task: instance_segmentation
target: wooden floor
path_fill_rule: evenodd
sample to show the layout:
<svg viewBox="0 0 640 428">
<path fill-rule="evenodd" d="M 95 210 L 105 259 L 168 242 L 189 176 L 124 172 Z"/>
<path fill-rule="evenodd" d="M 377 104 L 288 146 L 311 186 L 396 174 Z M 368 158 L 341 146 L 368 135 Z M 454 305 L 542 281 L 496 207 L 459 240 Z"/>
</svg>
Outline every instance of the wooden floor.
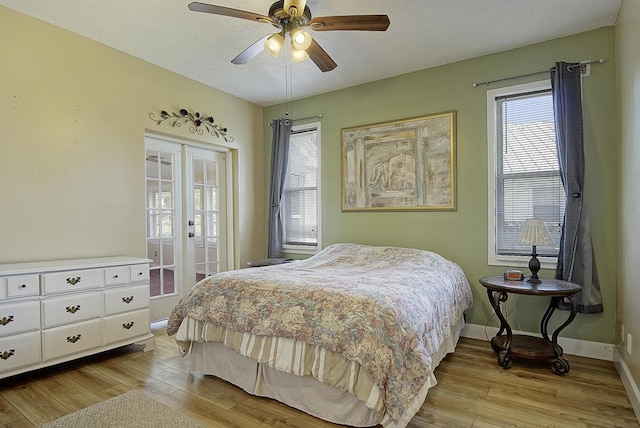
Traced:
<svg viewBox="0 0 640 428">
<path fill-rule="evenodd" d="M 179 357 L 173 339 L 166 336 L 164 328 L 154 329 L 156 337 L 156 350 L 144 353 L 134 345 L 79 361 L 7 379 L 0 380 L 0 427 L 33 427 L 133 389 L 143 390 L 157 400 L 182 413 L 213 427 L 336 427 L 269 399 L 254 397 L 227 383 L 214 378 L 188 374 L 188 361 Z M 509 371 L 498 368 L 496 357 L 487 342 L 462 338 L 455 353 L 448 356 L 435 371 L 439 383 L 429 391 L 426 401 L 409 426 L 414 427 L 640 427 L 612 362 L 568 356 L 572 371 L 564 377 L 556 376 L 546 367 L 515 361 Z"/>
</svg>

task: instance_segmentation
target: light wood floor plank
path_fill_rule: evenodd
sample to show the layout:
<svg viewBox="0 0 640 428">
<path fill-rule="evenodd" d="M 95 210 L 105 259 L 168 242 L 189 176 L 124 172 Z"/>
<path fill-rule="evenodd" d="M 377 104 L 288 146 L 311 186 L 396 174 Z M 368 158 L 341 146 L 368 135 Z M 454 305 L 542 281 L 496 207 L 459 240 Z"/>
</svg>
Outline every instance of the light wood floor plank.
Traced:
<svg viewBox="0 0 640 428">
<path fill-rule="evenodd" d="M 43 423 L 57 418 L 66 414 L 71 413 L 67 408 L 54 397 L 48 395 L 35 383 L 30 383 L 2 392 L 1 395 L 18 411 L 24 415 L 26 419 L 34 425 L 32 426 L 37 426 Z"/>
<path fill-rule="evenodd" d="M 86 385 L 91 388 L 90 384 L 76 382 L 65 373 L 61 373 L 41 380 L 37 383 L 37 387 L 46 395 L 52 397 L 66 408 L 68 412 L 73 412 L 85 408 L 103 401 L 101 397 L 93 393 L 88 389 L 83 386 Z"/>
<path fill-rule="evenodd" d="M 0 427 L 13 427 L 15 428 L 32 427 L 33 425 L 17 408 L 10 403 L 0 394 Z"/>
<path fill-rule="evenodd" d="M 88 389 L 94 394 L 104 400 L 111 398 L 124 393 L 130 391 L 132 388 L 121 383 L 90 366 L 85 366 L 75 370 L 70 370 L 65 372 L 65 376 L 72 380 L 76 383 L 83 386 Z"/>
<path fill-rule="evenodd" d="M 209 401 L 213 404 L 224 409 L 231 409 L 236 405 L 252 397 L 241 389 L 215 378 L 204 376 L 201 373 L 191 374 L 186 370 L 180 371 L 170 364 L 159 364 L 150 359 L 137 359 L 133 360 L 124 361 L 123 364 L 131 367 L 152 377 L 160 379 L 165 383 L 183 391 L 196 395 Z"/>
<path fill-rule="evenodd" d="M 123 363 L 127 358 L 126 354 L 125 355 L 97 363 L 93 366 L 96 370 L 133 389 L 145 390 L 151 397 L 156 398 L 163 396 L 175 391 L 175 388 L 169 385 L 159 378 L 149 376 L 143 372 L 131 368 Z"/>
<path fill-rule="evenodd" d="M 108 399 L 133 389 L 144 390 L 160 402 L 211 427 L 218 428 L 335 428 L 340 426 L 315 418 L 270 399 L 251 396 L 239 388 L 217 378 L 189 373 L 189 360 L 181 357 L 173 338 L 167 337 L 164 328 L 157 328 L 155 350 L 141 353 L 141 347 L 133 345 L 71 363 L 18 376 L 0 381 L 0 427 L 25 428 L 35 426 L 100 401 Z M 508 371 L 497 366 L 497 359 L 488 342 L 462 338 L 455 353 L 446 357 L 436 371 L 437 385 L 430 390 L 424 405 L 409 424 L 409 428 L 584 427 L 605 427 L 640 428 L 613 363 L 574 356 L 566 356 L 572 368 L 566 376 L 555 376 L 547 365 L 516 361 Z"/>
</svg>

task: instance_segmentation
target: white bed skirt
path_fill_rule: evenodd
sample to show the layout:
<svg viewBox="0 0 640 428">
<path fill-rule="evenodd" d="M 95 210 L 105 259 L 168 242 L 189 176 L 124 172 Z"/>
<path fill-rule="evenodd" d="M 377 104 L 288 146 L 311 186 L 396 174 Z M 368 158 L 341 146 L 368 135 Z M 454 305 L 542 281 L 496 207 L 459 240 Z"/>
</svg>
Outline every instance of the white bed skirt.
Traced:
<svg viewBox="0 0 640 428">
<path fill-rule="evenodd" d="M 325 384 L 310 376 L 300 376 L 280 371 L 259 363 L 252 359 L 241 355 L 219 343 L 192 342 L 190 352 L 190 371 L 212 375 L 238 386 L 250 394 L 274 399 L 318 418 L 339 424 L 360 427 L 368 427 L 380 424 L 391 427 L 397 426 L 380 420 L 374 409 L 368 408 L 364 403 L 348 392 L 340 390 Z M 447 354 L 454 351 L 461 331 L 464 326 L 464 320 L 460 319 L 446 340 L 432 357 L 433 370 Z M 412 415 L 418 411 L 425 400 L 428 389 L 436 384 L 431 384 L 424 387 L 411 405 Z"/>
</svg>

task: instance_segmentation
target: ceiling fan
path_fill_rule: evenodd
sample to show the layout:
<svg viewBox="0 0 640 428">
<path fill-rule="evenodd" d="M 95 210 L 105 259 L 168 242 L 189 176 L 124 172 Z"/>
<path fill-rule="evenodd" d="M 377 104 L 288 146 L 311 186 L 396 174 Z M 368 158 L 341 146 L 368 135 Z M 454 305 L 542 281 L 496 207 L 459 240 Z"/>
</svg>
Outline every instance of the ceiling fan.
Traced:
<svg viewBox="0 0 640 428">
<path fill-rule="evenodd" d="M 313 38 L 305 29 L 317 31 L 386 31 L 390 23 L 388 15 L 357 15 L 329 16 L 312 18 L 310 9 L 306 4 L 306 0 L 279 0 L 271 5 L 267 16 L 236 9 L 197 2 L 189 3 L 188 8 L 193 11 L 233 17 L 257 22 L 270 24 L 277 29 L 276 33 L 266 35 L 251 45 L 232 60 L 232 64 L 245 64 L 264 50 L 276 58 L 283 47 L 287 33 L 291 41 L 292 62 L 299 62 L 310 58 L 322 72 L 332 71 L 337 65 L 321 46 Z"/>
</svg>

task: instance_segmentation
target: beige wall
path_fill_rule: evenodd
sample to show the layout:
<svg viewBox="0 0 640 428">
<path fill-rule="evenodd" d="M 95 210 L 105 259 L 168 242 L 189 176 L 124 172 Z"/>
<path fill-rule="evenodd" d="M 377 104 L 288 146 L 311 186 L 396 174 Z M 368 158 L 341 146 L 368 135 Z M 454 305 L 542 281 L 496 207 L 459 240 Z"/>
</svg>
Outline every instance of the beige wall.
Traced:
<svg viewBox="0 0 640 428">
<path fill-rule="evenodd" d="M 461 265 L 472 285 L 474 292 L 474 306 L 467 314 L 467 320 L 474 324 L 497 323 L 484 291 L 477 278 L 502 273 L 507 267 L 488 266 L 488 203 L 488 160 L 486 103 L 486 86 L 472 87 L 473 83 L 549 69 L 558 60 L 573 61 L 604 58 L 605 64 L 592 66 L 592 74 L 583 81 L 587 183 L 595 253 L 602 286 L 605 312 L 601 314 L 579 314 L 574 322 L 563 332 L 562 336 L 604 343 L 614 343 L 616 292 L 617 242 L 618 146 L 615 85 L 614 28 L 610 27 L 518 49 L 425 70 L 296 101 L 291 109 L 298 118 L 322 113 L 322 191 L 323 245 L 347 241 L 377 245 L 397 245 L 433 250 Z M 457 212 L 341 212 L 341 128 L 350 127 L 441 112 L 457 110 Z M 548 300 L 526 296 L 511 296 L 509 300 L 509 320 L 514 329 L 534 332 L 539 330 L 539 323 Z M 282 115 L 285 107 L 279 105 L 265 109 L 265 122 Z M 495 84 L 491 88 L 544 79 L 545 75 Z M 269 158 L 269 135 L 265 126 L 265 160 Z M 559 312 L 552 322 L 563 321 L 567 314 Z M 542 271 L 543 276 L 552 276 L 554 272 Z"/>
<path fill-rule="evenodd" d="M 263 256 L 265 246 L 262 220 L 264 216 L 263 189 L 262 108 L 165 70 L 113 49 L 5 8 L 0 7 L 0 157 L 0 263 L 51 259 L 118 255 L 145 256 L 144 134 L 154 132 L 207 144 L 220 144 L 224 141 L 208 135 L 202 137 L 189 133 L 187 127 L 173 128 L 166 123 L 159 126 L 148 117 L 149 112 L 178 111 L 181 107 L 211 115 L 235 137 L 236 174 L 234 185 L 237 239 L 236 243 L 237 263 L 242 265 L 248 259 Z"/>
<path fill-rule="evenodd" d="M 616 339 L 620 341 L 620 325 L 624 324 L 625 332 L 632 335 L 632 354 L 628 354 L 626 343 L 617 348 L 629 369 L 636 385 L 640 385 L 640 198 L 640 13 L 640 3 L 636 0 L 624 0 L 616 29 L 618 72 L 619 108 L 621 147 L 620 176 L 620 231 L 619 236 L 620 252 L 618 274 L 619 278 L 616 325 L 617 330 Z M 640 408 L 635 411 L 640 415 Z"/>
</svg>

